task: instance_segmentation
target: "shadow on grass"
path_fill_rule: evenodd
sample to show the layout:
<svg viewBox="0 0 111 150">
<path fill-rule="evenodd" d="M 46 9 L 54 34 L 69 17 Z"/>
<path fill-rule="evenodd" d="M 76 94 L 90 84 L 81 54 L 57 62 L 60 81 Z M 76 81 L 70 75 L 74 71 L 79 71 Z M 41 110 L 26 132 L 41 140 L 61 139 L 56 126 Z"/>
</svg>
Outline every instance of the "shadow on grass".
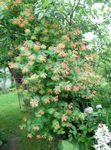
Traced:
<svg viewBox="0 0 111 150">
<path fill-rule="evenodd" d="M 47 142 L 47 141 L 30 140 L 29 141 L 26 137 L 26 134 L 19 130 L 19 126 L 22 122 L 23 117 L 27 114 L 26 113 L 21 111 L 19 105 L 17 94 L 16 92 L 10 92 L 10 93 L 2 95 L 0 95 L 0 128 L 1 128 L 5 131 L 5 135 L 6 139 L 10 139 L 12 136 L 19 137 L 18 143 L 19 147 L 20 150 L 50 150 L 49 145 Z"/>
</svg>

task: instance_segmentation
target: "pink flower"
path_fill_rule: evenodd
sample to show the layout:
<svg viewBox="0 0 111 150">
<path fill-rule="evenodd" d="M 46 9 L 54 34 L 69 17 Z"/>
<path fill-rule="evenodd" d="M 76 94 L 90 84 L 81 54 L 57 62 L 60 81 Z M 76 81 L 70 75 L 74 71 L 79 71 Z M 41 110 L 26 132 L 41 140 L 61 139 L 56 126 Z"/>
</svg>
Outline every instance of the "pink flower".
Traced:
<svg viewBox="0 0 111 150">
<path fill-rule="evenodd" d="M 93 91 L 94 96 L 96 93 L 96 91 Z"/>
<path fill-rule="evenodd" d="M 41 139 L 42 137 L 42 135 L 37 135 L 36 137 L 37 139 Z"/>
<path fill-rule="evenodd" d="M 66 91 L 70 91 L 71 89 L 71 84 L 67 84 L 65 87 L 65 89 Z"/>
<path fill-rule="evenodd" d="M 69 35 L 65 35 L 64 38 L 68 43 L 70 40 Z"/>
<path fill-rule="evenodd" d="M 27 138 L 32 139 L 32 134 L 30 132 L 27 136 Z"/>
<path fill-rule="evenodd" d="M 60 127 L 59 123 L 55 125 L 55 129 L 59 129 Z"/>
<path fill-rule="evenodd" d="M 83 43 L 80 44 L 80 49 L 81 51 L 87 49 L 87 45 L 86 45 Z"/>
<path fill-rule="evenodd" d="M 25 79 L 23 79 L 22 81 L 22 85 L 23 83 L 24 85 L 29 83 L 29 81 Z"/>
<path fill-rule="evenodd" d="M 58 93 L 59 95 L 61 91 L 60 86 L 56 86 L 54 89 L 54 93 L 58 95 Z"/>
<path fill-rule="evenodd" d="M 54 93 L 53 92 L 53 90 L 52 89 L 48 89 L 47 93 L 50 94 Z"/>
<path fill-rule="evenodd" d="M 81 70 L 78 66 L 77 68 L 77 72 L 80 73 L 81 71 Z"/>
<path fill-rule="evenodd" d="M 8 6 L 5 6 L 5 10 L 9 10 Z"/>
<path fill-rule="evenodd" d="M 39 126 L 34 126 L 33 129 L 35 131 L 39 131 L 40 130 Z"/>
<path fill-rule="evenodd" d="M 68 115 L 72 114 L 72 111 L 68 109 L 67 111 L 66 111 Z"/>
<path fill-rule="evenodd" d="M 57 102 L 58 100 L 58 96 L 55 96 L 54 98 L 54 102 Z"/>
<path fill-rule="evenodd" d="M 40 110 L 39 113 L 40 115 L 44 115 L 46 113 L 42 110 Z"/>
<path fill-rule="evenodd" d="M 57 81 L 59 81 L 60 77 L 58 73 L 57 75 L 55 75 L 52 79 L 52 80 Z"/>
<path fill-rule="evenodd" d="M 65 47 L 65 44 L 63 43 L 59 43 L 57 46 L 57 48 L 62 49 L 66 48 Z"/>
<path fill-rule="evenodd" d="M 68 53 L 66 53 L 62 51 L 59 53 L 60 58 L 61 57 L 65 57 L 68 56 Z"/>
<path fill-rule="evenodd" d="M 67 63 L 62 62 L 64 63 L 62 63 L 62 68 L 65 69 L 69 68 L 68 67 Z"/>
<path fill-rule="evenodd" d="M 73 107 L 73 103 L 70 103 L 68 106 L 69 109 L 72 109 Z"/>
<path fill-rule="evenodd" d="M 8 62 L 9 67 L 12 69 L 12 68 L 16 68 L 16 65 L 12 62 Z"/>
<path fill-rule="evenodd" d="M 33 66 L 34 62 L 35 61 L 30 61 L 26 64 L 29 66 Z"/>
<path fill-rule="evenodd" d="M 67 117 L 64 113 L 62 117 L 62 122 L 66 121 L 67 119 Z"/>
<path fill-rule="evenodd" d="M 32 108 L 37 107 L 38 107 L 38 105 L 39 101 L 36 99 L 32 99 L 30 103 Z"/>
<path fill-rule="evenodd" d="M 12 50 L 11 52 L 10 50 L 8 53 L 9 56 L 12 56 L 13 54 Z"/>
<path fill-rule="evenodd" d="M 73 52 L 76 56 L 78 53 L 78 52 L 74 50 L 73 51 Z"/>
<path fill-rule="evenodd" d="M 27 73 L 28 71 L 28 67 L 24 66 L 22 70 L 22 73 Z"/>
<path fill-rule="evenodd" d="M 30 33 L 31 32 L 30 29 L 25 29 L 25 33 Z"/>
<path fill-rule="evenodd" d="M 34 56 L 33 54 L 29 56 L 29 59 L 32 61 L 36 59 L 35 54 Z"/>
<path fill-rule="evenodd" d="M 14 3 L 14 5 L 16 5 L 22 2 L 22 0 L 16 0 L 12 3 Z"/>
<path fill-rule="evenodd" d="M 80 29 L 76 29 L 72 32 L 74 32 L 74 35 L 79 35 L 81 33 Z"/>
<path fill-rule="evenodd" d="M 46 60 L 46 56 L 45 55 L 41 55 L 39 58 L 39 59 L 41 62 L 45 62 Z"/>
<path fill-rule="evenodd" d="M 38 44 L 34 44 L 34 50 L 36 51 L 40 50 L 41 46 Z"/>
<path fill-rule="evenodd" d="M 28 42 L 26 40 L 23 44 L 23 46 L 25 50 L 28 50 L 29 46 Z"/>
<path fill-rule="evenodd" d="M 51 103 L 50 102 L 50 98 L 48 96 L 45 100 L 45 104 Z"/>
<path fill-rule="evenodd" d="M 73 43 L 71 43 L 71 48 L 75 48 L 77 46 Z"/>
<path fill-rule="evenodd" d="M 75 91 L 75 92 L 79 90 L 79 86 L 75 85 L 77 86 L 74 86 L 73 90 Z"/>
</svg>

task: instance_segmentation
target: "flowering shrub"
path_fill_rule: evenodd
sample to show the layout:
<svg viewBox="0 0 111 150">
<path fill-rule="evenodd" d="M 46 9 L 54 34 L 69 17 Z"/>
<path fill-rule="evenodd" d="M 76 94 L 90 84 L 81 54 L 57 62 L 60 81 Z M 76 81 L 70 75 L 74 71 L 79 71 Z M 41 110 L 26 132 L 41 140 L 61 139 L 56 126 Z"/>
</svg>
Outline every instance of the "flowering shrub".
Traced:
<svg viewBox="0 0 111 150">
<path fill-rule="evenodd" d="M 30 111 L 30 117 L 24 120 L 24 124 L 20 127 L 22 131 L 24 128 L 27 132 L 27 138 L 32 139 L 33 137 L 39 139 L 47 139 L 50 141 L 56 138 L 61 139 L 70 139 L 71 142 L 75 140 L 79 142 L 85 143 L 89 142 L 91 136 L 94 131 L 94 127 L 92 130 L 92 122 L 96 124 L 99 122 L 95 118 L 91 105 L 91 101 L 95 95 L 99 84 L 100 76 L 98 76 L 94 68 L 94 61 L 97 57 L 95 53 L 90 50 L 87 43 L 82 40 L 82 32 L 79 28 L 71 26 L 67 26 L 63 25 L 61 21 L 54 17 L 53 16 L 49 18 L 45 15 L 40 21 L 36 20 L 36 16 L 34 16 L 34 6 L 33 2 L 27 4 L 26 1 L 17 0 L 15 1 L 11 1 L 10 5 L 5 7 L 6 12 L 8 16 L 7 20 L 13 32 L 15 28 L 20 33 L 17 35 L 19 40 L 15 42 L 14 49 L 12 48 L 8 53 L 9 59 L 8 64 L 9 68 L 14 69 L 22 75 L 22 79 L 20 87 L 19 92 L 23 91 L 25 94 L 30 106 L 29 113 Z M 14 12 L 16 14 L 12 17 Z M 98 118 L 99 115 L 96 114 Z"/>
<path fill-rule="evenodd" d="M 109 131 L 108 127 L 104 124 L 99 124 L 98 128 L 95 133 L 95 136 L 94 136 L 97 142 L 98 143 L 94 145 L 94 148 L 97 150 L 111 150 L 110 144 L 109 144 L 111 141 L 111 133 Z"/>
<path fill-rule="evenodd" d="M 73 142 L 73 139 L 80 140 L 79 142 L 83 142 L 85 143 L 88 139 L 87 132 L 90 136 L 91 131 L 89 133 L 88 128 L 82 125 L 85 121 L 86 117 L 84 113 L 84 109 L 88 104 L 91 105 L 90 100 L 94 97 L 96 93 L 96 89 L 98 85 L 99 77 L 93 68 L 92 63 L 96 56 L 96 55 L 91 52 L 86 45 L 81 39 L 81 31 L 75 35 L 76 30 L 78 31 L 78 29 L 73 29 L 71 31 L 67 29 L 67 31 L 63 32 L 61 39 L 54 44 L 49 46 L 41 42 L 37 43 L 31 40 L 27 40 L 20 45 L 19 46 L 18 50 L 20 54 L 16 58 L 15 62 L 13 62 L 16 68 L 22 72 L 23 76 L 23 81 L 21 87 L 26 94 L 30 102 L 30 107 L 31 117 L 27 119 L 25 123 L 21 127 L 21 129 L 25 129 L 27 132 L 27 137 L 31 139 L 31 138 L 44 139 L 54 140 L 55 137 L 59 139 L 69 139 Z"/>
</svg>

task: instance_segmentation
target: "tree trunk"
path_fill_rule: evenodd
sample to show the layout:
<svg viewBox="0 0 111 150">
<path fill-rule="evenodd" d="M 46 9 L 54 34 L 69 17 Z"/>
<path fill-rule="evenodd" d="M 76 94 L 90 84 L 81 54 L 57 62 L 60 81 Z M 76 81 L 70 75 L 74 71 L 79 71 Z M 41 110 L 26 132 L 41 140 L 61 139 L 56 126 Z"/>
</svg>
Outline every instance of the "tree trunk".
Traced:
<svg viewBox="0 0 111 150">
<path fill-rule="evenodd" d="M 14 77 L 16 83 L 17 81 L 18 84 L 22 84 L 23 80 L 21 79 L 23 78 L 22 74 L 18 73 L 17 73 L 16 69 L 12 69 L 8 66 L 10 72 L 13 77 Z"/>
<path fill-rule="evenodd" d="M 10 72 L 15 81 L 16 85 L 16 88 L 19 89 L 19 87 L 22 83 L 23 82 L 23 78 L 22 74 L 17 72 L 16 69 L 12 69 L 8 66 Z M 18 98 L 20 109 L 22 108 L 21 102 L 23 99 L 23 93 L 21 93 L 17 92 L 18 96 Z"/>
</svg>

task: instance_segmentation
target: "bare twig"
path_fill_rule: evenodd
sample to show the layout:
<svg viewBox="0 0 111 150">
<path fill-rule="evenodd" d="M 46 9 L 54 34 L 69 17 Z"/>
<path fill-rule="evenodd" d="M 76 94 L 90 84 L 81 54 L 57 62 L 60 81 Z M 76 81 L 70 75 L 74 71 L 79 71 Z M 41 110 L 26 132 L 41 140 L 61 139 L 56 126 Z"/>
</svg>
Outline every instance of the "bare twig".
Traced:
<svg viewBox="0 0 111 150">
<path fill-rule="evenodd" d="M 72 6 L 72 11 L 70 15 L 69 23 L 70 27 L 72 25 L 72 21 L 74 14 L 75 11 L 79 5 L 80 4 L 80 0 L 79 0 L 76 6 L 74 6 L 76 7 Z"/>
</svg>

